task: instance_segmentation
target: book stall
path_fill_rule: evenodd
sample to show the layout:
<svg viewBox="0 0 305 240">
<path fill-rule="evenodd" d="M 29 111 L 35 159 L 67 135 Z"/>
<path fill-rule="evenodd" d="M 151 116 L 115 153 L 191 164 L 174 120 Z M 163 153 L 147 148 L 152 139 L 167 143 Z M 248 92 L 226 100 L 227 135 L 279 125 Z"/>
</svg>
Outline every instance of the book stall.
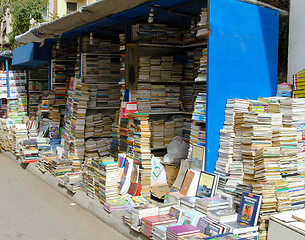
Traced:
<svg viewBox="0 0 305 240">
<path fill-rule="evenodd" d="M 41 172 L 57 179 L 58 184 L 73 194 L 80 192 L 91 201 L 97 200 L 101 208 L 111 215 L 120 214 L 123 224 L 138 233 L 151 239 L 267 239 L 269 222 L 273 219 L 272 215 L 288 211 L 305 211 L 305 147 L 305 112 L 302 89 L 302 73 L 295 75 L 293 97 L 288 84 L 278 84 L 278 92 L 275 97 L 276 81 L 262 89 L 258 87 L 270 81 L 264 65 L 260 58 L 255 58 L 259 71 L 245 81 L 243 76 L 252 66 L 250 60 L 239 52 L 233 54 L 219 32 L 224 20 L 218 14 L 216 1 L 183 1 L 172 10 L 156 5 L 140 5 L 146 12 L 145 16 L 133 16 L 129 30 L 123 24 L 97 30 L 96 26 L 80 36 L 60 40 L 52 45 L 49 72 L 43 67 L 29 71 L 27 86 L 13 94 L 18 99 L 1 106 L 6 114 L 0 120 L 0 144 L 2 150 L 11 152 L 25 164 L 34 164 Z M 238 74 L 231 81 L 235 88 L 226 86 L 229 81 L 219 74 L 220 68 L 231 73 L 233 65 L 220 63 L 224 53 L 228 59 L 243 62 L 245 71 Z M 253 11 L 260 7 L 231 0 L 232 6 Z M 278 24 L 278 12 L 266 8 L 263 13 Z M 242 15 L 246 24 L 253 16 L 251 12 L 248 16 Z M 279 30 L 270 30 L 271 42 Z M 238 30 L 233 27 L 227 31 L 239 35 Z M 269 72 L 276 77 L 276 67 Z M 224 14 L 232 14 L 228 9 L 224 9 Z M 251 42 L 249 48 L 259 45 Z M 264 42 L 259 36 L 254 40 Z M 293 217 L 294 222 L 302 220 Z M 166 1 L 159 0 L 161 6 Z M 254 51 L 267 51 L 259 48 Z"/>
</svg>

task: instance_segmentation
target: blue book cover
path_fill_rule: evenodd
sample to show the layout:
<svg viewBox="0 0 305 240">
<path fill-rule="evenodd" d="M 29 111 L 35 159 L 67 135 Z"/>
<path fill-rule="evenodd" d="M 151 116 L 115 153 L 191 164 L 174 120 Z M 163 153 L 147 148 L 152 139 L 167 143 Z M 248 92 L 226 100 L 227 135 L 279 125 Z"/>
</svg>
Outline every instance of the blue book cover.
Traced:
<svg viewBox="0 0 305 240">
<path fill-rule="evenodd" d="M 241 200 L 241 202 L 237 219 L 239 222 L 244 223 L 248 225 L 253 226 L 257 225 L 258 218 L 259 216 L 262 199 L 262 196 L 256 195 L 251 193 L 243 192 Z"/>
</svg>

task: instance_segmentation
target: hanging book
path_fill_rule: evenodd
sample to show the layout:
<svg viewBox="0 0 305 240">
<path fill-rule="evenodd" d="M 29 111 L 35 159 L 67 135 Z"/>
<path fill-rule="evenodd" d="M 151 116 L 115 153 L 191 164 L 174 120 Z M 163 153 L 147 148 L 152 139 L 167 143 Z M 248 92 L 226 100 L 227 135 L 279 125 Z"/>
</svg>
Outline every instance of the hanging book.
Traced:
<svg viewBox="0 0 305 240">
<path fill-rule="evenodd" d="M 215 174 L 202 171 L 200 177 L 196 195 L 199 197 L 214 197 L 217 188 L 219 176 Z"/>
<path fill-rule="evenodd" d="M 257 195 L 249 193 L 243 192 L 237 220 L 248 225 L 253 226 L 257 225 L 258 218 L 259 216 L 262 199 L 262 196 Z"/>
</svg>

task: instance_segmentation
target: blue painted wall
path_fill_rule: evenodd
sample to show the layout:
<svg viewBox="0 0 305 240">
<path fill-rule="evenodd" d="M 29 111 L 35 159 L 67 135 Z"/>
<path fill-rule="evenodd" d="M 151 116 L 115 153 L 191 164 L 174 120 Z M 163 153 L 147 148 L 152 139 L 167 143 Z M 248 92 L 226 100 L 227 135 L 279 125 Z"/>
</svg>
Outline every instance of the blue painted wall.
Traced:
<svg viewBox="0 0 305 240">
<path fill-rule="evenodd" d="M 276 95 L 277 79 L 278 45 L 278 32 L 279 16 L 277 11 L 238 1 L 239 0 L 210 0 L 209 13 L 209 21 L 211 32 L 208 42 L 208 72 L 207 95 L 207 133 L 206 170 L 213 173 L 218 156 L 219 140 L 219 131 L 223 127 L 225 106 L 228 98 L 248 98 L 255 99 L 258 97 L 266 97 Z"/>
</svg>

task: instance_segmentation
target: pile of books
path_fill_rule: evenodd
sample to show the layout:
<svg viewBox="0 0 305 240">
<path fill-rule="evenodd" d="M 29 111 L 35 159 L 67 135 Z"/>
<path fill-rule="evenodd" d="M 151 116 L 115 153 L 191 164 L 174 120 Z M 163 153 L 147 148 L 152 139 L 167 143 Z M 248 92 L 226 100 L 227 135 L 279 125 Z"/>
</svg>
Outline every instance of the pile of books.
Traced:
<svg viewBox="0 0 305 240">
<path fill-rule="evenodd" d="M 297 98 L 301 98 L 305 97 L 305 70 L 303 70 L 297 73 L 292 76 L 293 80 L 293 97 Z M 288 96 L 288 86 L 285 86 L 287 94 Z"/>
<path fill-rule="evenodd" d="M 104 207 L 105 210 L 110 213 L 112 212 L 119 211 L 123 211 L 125 210 L 125 206 L 128 202 L 125 199 L 121 198 L 117 198 L 119 199 L 108 200 L 105 202 Z"/>
<path fill-rule="evenodd" d="M 141 193 L 145 198 L 150 199 L 150 189 L 151 183 L 150 179 L 151 175 L 151 158 L 150 153 L 151 155 L 150 142 L 151 134 L 149 124 L 149 115 L 145 114 L 139 114 L 134 114 L 132 115 L 134 123 L 134 131 L 133 135 L 134 141 L 134 151 L 133 156 L 134 162 L 140 164 L 139 177 L 139 183 L 142 184 L 142 188 Z"/>
<path fill-rule="evenodd" d="M 135 230 L 136 231 L 140 232 L 142 222 L 142 218 L 152 216 L 158 215 L 158 207 L 152 204 L 147 204 L 143 205 L 137 206 L 131 208 L 131 215 L 130 220 L 131 224 L 131 228 Z"/>
<path fill-rule="evenodd" d="M 99 166 L 99 198 L 101 203 L 104 204 L 107 200 L 111 200 L 119 198 L 118 197 L 118 163 L 114 161 L 115 160 L 111 157 L 103 157 L 100 159 Z"/>
<path fill-rule="evenodd" d="M 138 112 L 142 113 L 146 113 L 151 112 L 151 84 L 149 83 L 138 83 L 138 87 L 137 91 L 131 91 L 131 101 L 133 102 L 137 102 L 138 106 Z"/>
<path fill-rule="evenodd" d="M 196 199 L 195 208 L 198 211 L 204 214 L 207 214 L 208 212 L 209 211 L 225 209 L 229 207 L 229 202 L 218 197 L 206 197 L 208 198 Z"/>
<path fill-rule="evenodd" d="M 23 139 L 25 140 L 20 140 L 20 158 L 23 163 L 27 163 L 36 162 L 38 161 L 38 151 L 39 153 L 37 141 L 35 140 Z"/>
<path fill-rule="evenodd" d="M 165 85 L 151 85 L 151 112 L 165 112 L 166 110 L 166 98 Z"/>
<path fill-rule="evenodd" d="M 181 106 L 180 97 L 180 86 L 178 85 L 170 85 L 172 86 L 167 85 L 166 87 L 165 85 L 166 97 L 165 99 L 166 103 L 166 111 L 169 112 L 176 112 L 180 110 L 180 104 Z"/>
<path fill-rule="evenodd" d="M 172 28 L 168 26 L 166 25 L 168 24 L 146 23 L 137 23 L 139 24 L 132 25 L 131 28 L 131 38 L 132 42 L 152 43 L 175 44 L 181 44 L 180 36 L 181 30 L 177 28 Z"/>
<path fill-rule="evenodd" d="M 275 191 L 275 184 L 273 183 L 259 183 L 254 185 L 253 186 L 253 193 L 262 196 L 262 203 L 260 211 L 259 220 L 258 218 L 259 232 L 259 239 L 267 239 L 269 218 L 272 214 L 276 213 L 277 207 L 277 201 Z"/>
<path fill-rule="evenodd" d="M 63 177 L 66 173 L 70 173 L 74 171 L 73 170 L 72 161 L 68 159 L 64 159 L 60 158 L 57 156 L 48 156 L 44 158 L 44 168 L 55 177 Z"/>
<path fill-rule="evenodd" d="M 277 96 L 284 97 L 291 97 L 292 92 L 291 87 L 291 85 L 287 83 L 280 83 L 282 84 L 278 84 L 277 87 Z"/>
<path fill-rule="evenodd" d="M 198 72 L 198 76 L 195 79 L 196 83 L 198 81 L 202 82 L 200 81 L 206 82 L 207 80 L 207 48 L 203 49 L 202 50 L 202 55 L 200 59 L 200 64 Z"/>
<path fill-rule="evenodd" d="M 165 121 L 164 128 L 164 146 L 167 147 L 170 143 L 175 135 L 175 122 L 173 121 Z"/>
<path fill-rule="evenodd" d="M 72 143 L 69 151 L 68 156 L 73 162 L 73 167 L 75 171 L 79 171 L 82 163 L 84 159 L 85 152 L 85 148 L 84 146 L 85 142 L 84 137 L 85 139 L 85 122 L 86 116 L 87 102 L 89 98 L 88 90 L 90 85 L 83 83 L 78 82 L 76 86 L 75 92 L 73 94 L 72 116 L 71 123 L 71 134 L 70 138 Z"/>
<path fill-rule="evenodd" d="M 155 121 L 151 121 L 151 144 L 152 148 L 156 148 L 155 149 L 159 148 L 163 148 L 164 146 L 164 127 L 165 123 L 164 120 L 159 120 Z"/>
<path fill-rule="evenodd" d="M 86 194 L 88 196 L 93 199 L 95 196 L 99 196 L 99 156 L 92 158 L 86 158 L 84 164 L 82 165 L 82 169 L 83 179 L 81 183 L 81 188 Z"/>
<path fill-rule="evenodd" d="M 142 218 L 142 222 L 141 231 L 142 233 L 150 238 L 152 237 L 152 232 L 153 232 L 155 227 L 159 225 L 163 225 L 177 222 L 177 219 L 168 215 L 169 214 L 165 214 L 161 215 L 158 215 L 146 217 Z"/>
<path fill-rule="evenodd" d="M 85 138 L 96 137 L 109 137 L 111 136 L 111 132 L 113 121 L 113 117 L 111 116 L 103 116 L 102 113 L 98 113 L 93 115 L 88 115 L 87 114 L 86 119 Z"/>
<path fill-rule="evenodd" d="M 195 233 L 200 233 L 200 229 L 189 224 L 185 224 L 187 225 L 182 225 L 172 226 L 168 227 L 166 233 L 166 238 L 170 240 L 175 240 L 182 239 L 179 237 L 183 237 L 183 236 Z"/>
<path fill-rule="evenodd" d="M 59 178 L 59 184 L 65 187 L 70 191 L 73 193 L 74 193 L 81 188 L 82 174 L 81 172 L 74 172 L 72 173 L 66 173 L 64 176 L 64 177 Z"/>
</svg>

